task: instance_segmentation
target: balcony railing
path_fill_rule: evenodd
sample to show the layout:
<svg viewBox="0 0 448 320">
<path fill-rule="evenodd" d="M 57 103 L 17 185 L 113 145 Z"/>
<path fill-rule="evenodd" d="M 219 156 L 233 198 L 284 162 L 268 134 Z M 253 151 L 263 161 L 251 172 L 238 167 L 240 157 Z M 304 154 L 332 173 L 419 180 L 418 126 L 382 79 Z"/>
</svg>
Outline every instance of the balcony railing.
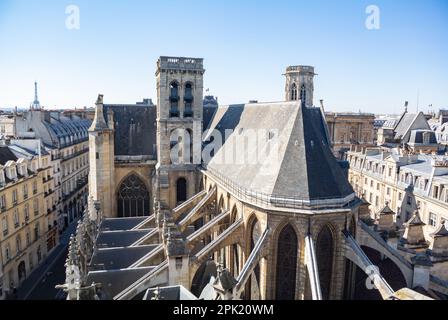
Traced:
<svg viewBox="0 0 448 320">
<path fill-rule="evenodd" d="M 355 193 L 349 195 L 344 197 L 327 197 L 305 200 L 300 198 L 283 195 L 271 195 L 250 190 L 240 185 L 213 169 L 207 168 L 206 164 L 202 164 L 205 174 L 215 178 L 220 181 L 220 184 L 226 188 L 230 192 L 234 194 L 238 198 L 257 205 L 262 205 L 274 207 L 300 209 L 307 209 L 311 208 L 316 209 L 339 208 L 344 208 L 357 201 Z"/>
</svg>

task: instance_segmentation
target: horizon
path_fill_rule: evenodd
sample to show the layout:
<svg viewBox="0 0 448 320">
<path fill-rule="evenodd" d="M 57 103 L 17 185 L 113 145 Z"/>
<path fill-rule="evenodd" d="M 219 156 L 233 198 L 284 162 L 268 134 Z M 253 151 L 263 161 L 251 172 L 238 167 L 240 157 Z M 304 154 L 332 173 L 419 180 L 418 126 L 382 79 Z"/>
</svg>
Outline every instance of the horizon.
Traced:
<svg viewBox="0 0 448 320">
<path fill-rule="evenodd" d="M 34 81 L 38 82 L 40 103 L 48 109 L 80 109 L 93 107 L 97 93 L 103 93 L 107 104 L 129 104 L 148 98 L 157 103 L 154 73 L 158 56 L 186 56 L 204 58 L 205 73 L 204 90 L 210 89 L 209 95 L 217 96 L 222 105 L 246 103 L 250 100 L 267 101 L 284 101 L 284 72 L 289 65 L 311 65 L 316 68 L 314 105 L 323 98 L 326 111 L 339 112 L 358 112 L 380 114 L 400 114 L 404 109 L 404 101 L 409 101 L 409 112 L 435 112 L 448 106 L 448 100 L 445 93 L 448 83 L 446 51 L 448 53 L 448 3 L 441 1 L 359 1 L 341 5 L 342 1 L 283 1 L 279 3 L 265 1 L 225 2 L 191 1 L 187 4 L 178 0 L 169 3 L 133 1 L 131 5 L 124 1 L 108 2 L 104 0 L 89 1 L 83 0 L 70 2 L 49 0 L 37 4 L 24 1 L 1 0 L 0 5 L 0 41 L 6 50 L 0 50 L 0 68 L 3 76 L 0 80 L 0 107 L 26 109 L 34 99 Z M 372 4 L 379 8 L 380 29 L 370 30 L 366 28 L 367 7 Z M 79 29 L 69 30 L 66 24 L 71 15 L 67 9 L 70 4 L 79 8 Z M 189 16 L 186 26 L 176 23 Z"/>
</svg>

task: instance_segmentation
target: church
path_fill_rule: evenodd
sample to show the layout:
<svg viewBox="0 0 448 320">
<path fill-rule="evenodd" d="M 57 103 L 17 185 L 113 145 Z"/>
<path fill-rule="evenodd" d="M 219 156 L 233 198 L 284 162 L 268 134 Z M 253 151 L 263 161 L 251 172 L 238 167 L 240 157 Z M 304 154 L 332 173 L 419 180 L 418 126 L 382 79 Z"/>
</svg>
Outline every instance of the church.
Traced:
<svg viewBox="0 0 448 320">
<path fill-rule="evenodd" d="M 255 102 L 223 106 L 211 103 L 204 104 L 203 92 L 205 71 L 202 58 L 160 57 L 157 63 L 157 105 L 148 100 L 132 105 L 105 104 L 102 94 L 97 99 L 95 118 L 89 130 L 89 207 L 70 243 L 65 288 L 69 299 L 142 300 L 172 299 L 189 300 L 201 299 L 292 300 L 339 300 L 353 298 L 357 267 L 367 273 L 371 264 L 356 241 L 361 219 L 369 215 L 367 201 L 357 197 L 348 181 L 346 169 L 333 155 L 323 108 L 313 106 L 314 66 L 291 66 L 286 69 L 285 101 L 270 103 Z M 393 299 L 400 288 L 392 288 L 377 270 L 372 275 L 378 278 L 377 290 L 383 299 Z"/>
</svg>

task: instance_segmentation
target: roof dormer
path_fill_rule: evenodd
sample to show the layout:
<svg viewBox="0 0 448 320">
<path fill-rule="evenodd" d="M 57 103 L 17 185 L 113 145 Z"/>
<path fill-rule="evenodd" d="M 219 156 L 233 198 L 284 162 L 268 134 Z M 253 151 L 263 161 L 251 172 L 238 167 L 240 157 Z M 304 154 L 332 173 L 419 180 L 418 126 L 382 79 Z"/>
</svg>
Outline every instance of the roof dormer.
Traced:
<svg viewBox="0 0 448 320">
<path fill-rule="evenodd" d="M 17 179 L 17 175 L 16 162 L 12 161 L 8 161 L 5 165 L 5 169 L 6 177 L 11 180 L 15 180 Z"/>
</svg>

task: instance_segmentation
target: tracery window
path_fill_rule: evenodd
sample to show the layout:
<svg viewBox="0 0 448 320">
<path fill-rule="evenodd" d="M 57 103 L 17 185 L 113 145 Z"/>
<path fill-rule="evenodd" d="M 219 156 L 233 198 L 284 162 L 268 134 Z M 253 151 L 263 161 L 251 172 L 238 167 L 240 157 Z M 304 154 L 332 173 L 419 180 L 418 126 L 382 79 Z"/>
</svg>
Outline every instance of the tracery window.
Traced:
<svg viewBox="0 0 448 320">
<path fill-rule="evenodd" d="M 185 86 L 184 105 L 185 103 L 184 117 L 192 117 L 193 115 L 193 110 L 192 106 L 193 102 L 193 87 L 191 83 L 187 83 Z"/>
<path fill-rule="evenodd" d="M 297 91 L 297 86 L 294 82 L 291 87 L 291 99 L 292 101 L 296 101 L 298 96 Z"/>
<path fill-rule="evenodd" d="M 121 184 L 118 193 L 117 202 L 118 217 L 125 217 L 148 216 L 150 213 L 149 193 L 145 184 L 140 178 L 133 174 L 126 178 Z"/>
<path fill-rule="evenodd" d="M 288 224 L 281 232 L 278 239 L 277 256 L 276 289 L 276 300 L 295 300 L 296 282 L 296 273 L 297 261 L 298 243 L 297 236 L 292 226 Z"/>
<path fill-rule="evenodd" d="M 305 106 L 306 102 L 306 89 L 304 84 L 302 84 L 300 94 L 300 98 L 303 106 Z"/>
<path fill-rule="evenodd" d="M 316 248 L 318 269 L 319 273 L 319 277 L 321 286 L 322 298 L 325 300 L 329 300 L 330 296 L 331 283 L 332 279 L 333 259 L 333 240 L 332 233 L 328 226 L 324 226 L 324 227 L 319 234 L 317 240 L 317 244 Z"/>
<path fill-rule="evenodd" d="M 179 115 L 179 99 L 178 86 L 177 82 L 172 82 L 170 85 L 170 98 L 169 96 L 170 104 L 170 117 L 178 117 Z"/>
<path fill-rule="evenodd" d="M 179 178 L 176 185 L 176 192 L 177 204 L 180 204 L 186 201 L 187 199 L 187 182 L 185 178 Z"/>
</svg>

